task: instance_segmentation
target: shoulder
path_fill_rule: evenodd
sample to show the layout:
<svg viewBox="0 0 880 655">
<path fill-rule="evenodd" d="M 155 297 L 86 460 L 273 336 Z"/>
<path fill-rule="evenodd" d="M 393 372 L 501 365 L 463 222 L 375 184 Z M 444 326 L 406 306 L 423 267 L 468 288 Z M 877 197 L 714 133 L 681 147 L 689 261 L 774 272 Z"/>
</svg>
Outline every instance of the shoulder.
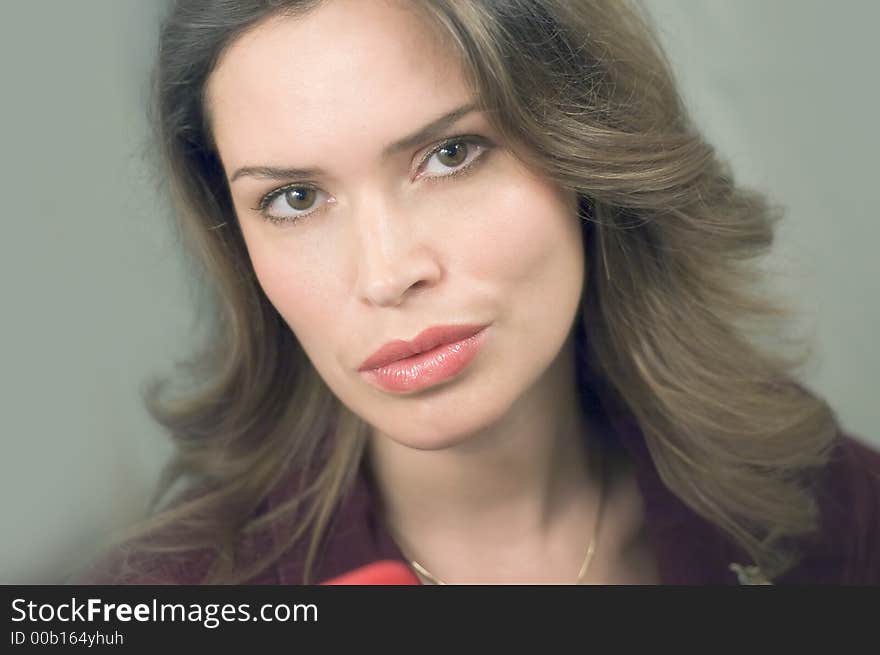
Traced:
<svg viewBox="0 0 880 655">
<path fill-rule="evenodd" d="M 184 543 L 193 542 L 192 533 L 175 523 L 150 532 L 148 536 L 124 541 L 101 549 L 89 563 L 68 579 L 68 584 L 93 585 L 204 585 L 217 561 L 219 549 L 211 546 L 211 538 L 199 538 L 198 542 L 209 546 L 183 549 Z M 252 533 L 237 532 L 236 544 L 235 572 L 249 577 L 241 584 L 301 584 L 308 548 L 302 537 L 290 544 L 289 535 L 299 534 L 305 508 L 298 503 L 286 504 L 297 496 L 301 481 L 299 474 L 289 471 L 256 508 L 253 518 L 269 513 L 274 517 Z M 318 579 L 329 578 L 349 570 L 352 558 L 358 561 L 365 544 L 365 529 L 363 522 L 366 498 L 361 485 L 356 485 L 357 491 L 349 493 L 345 503 L 335 513 L 330 526 L 330 534 L 319 554 Z M 193 492 L 187 496 L 194 499 L 198 494 Z M 252 575 L 245 571 L 260 570 Z M 278 553 L 279 547 L 283 547 L 284 553 Z"/>
<path fill-rule="evenodd" d="M 839 441 L 839 447 L 849 461 L 849 463 L 855 470 L 863 472 L 867 478 L 873 480 L 876 484 L 880 479 L 880 443 L 870 443 L 854 435 L 841 434 Z"/>
<path fill-rule="evenodd" d="M 880 444 L 873 444 L 852 434 L 840 433 L 837 439 L 829 461 L 826 473 L 826 485 L 822 491 L 830 496 L 831 501 L 839 504 L 847 503 L 855 520 L 866 529 L 874 528 L 874 537 L 880 520 L 880 455 Z"/>
<path fill-rule="evenodd" d="M 67 584 L 83 585 L 204 585 L 217 560 L 217 550 L 213 548 L 194 548 L 186 550 L 176 550 L 164 549 L 152 540 L 134 540 L 104 548 L 76 573 L 68 579 Z M 241 566 L 249 566 L 267 554 L 272 546 L 263 535 L 257 538 L 242 538 L 237 560 Z M 277 570 L 271 565 L 240 584 L 253 585 L 278 584 Z M 160 543 L 175 546 L 173 542 L 164 541 Z"/>
<path fill-rule="evenodd" d="M 840 432 L 835 442 L 832 452 L 817 489 L 816 497 L 820 513 L 819 531 L 810 539 L 805 559 L 799 567 L 789 575 L 782 576 L 788 581 L 796 583 L 863 584 L 880 584 L 880 447 L 850 433 Z"/>
<path fill-rule="evenodd" d="M 134 541 L 104 548 L 81 570 L 68 580 L 68 584 L 84 585 L 198 585 L 207 575 L 214 557 L 207 551 L 198 551 L 182 553 L 166 553 L 153 551 L 141 542 Z"/>
<path fill-rule="evenodd" d="M 835 483 L 845 487 L 845 493 L 841 494 L 845 502 L 849 503 L 852 541 L 850 545 L 853 563 L 853 568 L 850 582 L 857 584 L 868 582 L 880 585 L 880 444 L 871 444 L 852 435 L 841 435 L 835 462 L 837 466 Z"/>
<path fill-rule="evenodd" d="M 100 547 L 90 560 L 68 579 L 68 584 L 91 585 L 204 585 L 218 560 L 219 548 L 212 545 L 219 537 L 196 537 L 193 527 L 185 528 L 182 520 L 176 520 L 146 531 L 143 523 L 134 527 L 142 531 L 136 536 L 122 537 L 116 536 L 115 541 Z M 236 561 L 245 566 L 261 559 L 271 548 L 271 536 L 262 531 L 255 536 L 238 533 Z M 274 582 L 274 570 L 270 568 L 244 583 L 249 584 L 270 584 Z M 199 521 L 189 521 L 188 525 L 199 525 Z"/>
</svg>

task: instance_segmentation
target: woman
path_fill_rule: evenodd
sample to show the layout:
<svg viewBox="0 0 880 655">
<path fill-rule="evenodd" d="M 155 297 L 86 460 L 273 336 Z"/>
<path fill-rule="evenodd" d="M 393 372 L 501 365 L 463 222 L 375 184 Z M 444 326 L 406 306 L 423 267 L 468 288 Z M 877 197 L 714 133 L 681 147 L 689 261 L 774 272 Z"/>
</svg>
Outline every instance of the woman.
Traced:
<svg viewBox="0 0 880 655">
<path fill-rule="evenodd" d="M 777 213 L 762 196 L 741 187 L 690 122 L 654 32 L 640 12 L 621 1 L 241 1 L 181 0 L 163 25 L 157 72 L 157 122 L 183 235 L 216 291 L 216 333 L 192 364 L 192 393 L 165 399 L 158 383 L 148 398 L 152 414 L 173 433 L 178 449 L 155 500 L 171 499 L 83 580 L 95 582 L 296 583 L 322 581 L 379 558 L 407 561 L 425 583 L 654 584 L 658 583 L 879 582 L 878 521 L 880 457 L 841 433 L 830 408 L 793 377 L 798 357 L 759 347 L 753 330 L 784 313 L 760 291 L 750 262 L 769 248 Z"/>
</svg>

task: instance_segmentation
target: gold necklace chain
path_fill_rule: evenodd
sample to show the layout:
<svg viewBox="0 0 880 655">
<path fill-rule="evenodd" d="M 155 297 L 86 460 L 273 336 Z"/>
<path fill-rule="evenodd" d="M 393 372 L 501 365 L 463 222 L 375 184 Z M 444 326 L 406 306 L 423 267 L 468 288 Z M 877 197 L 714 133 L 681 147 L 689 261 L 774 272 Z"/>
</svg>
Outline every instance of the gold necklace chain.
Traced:
<svg viewBox="0 0 880 655">
<path fill-rule="evenodd" d="M 586 574 L 592 561 L 595 550 L 595 543 L 601 521 L 604 502 L 605 470 L 604 467 L 604 456 L 600 460 L 600 476 L 599 501 L 597 513 L 590 542 L 584 559 L 577 577 L 574 583 L 575 585 L 579 584 Z M 404 553 L 409 561 L 410 566 L 425 578 L 435 585 L 448 585 L 448 583 L 443 581 L 432 574 L 419 563 Z M 597 448 L 597 452 L 601 452 L 601 448 Z"/>
</svg>

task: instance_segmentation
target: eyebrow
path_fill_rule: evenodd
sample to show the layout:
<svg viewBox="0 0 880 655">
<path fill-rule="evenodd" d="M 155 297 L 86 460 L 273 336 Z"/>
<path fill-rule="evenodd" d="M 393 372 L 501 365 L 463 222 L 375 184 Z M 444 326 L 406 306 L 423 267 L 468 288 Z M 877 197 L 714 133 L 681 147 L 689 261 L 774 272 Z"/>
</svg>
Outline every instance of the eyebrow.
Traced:
<svg viewBox="0 0 880 655">
<path fill-rule="evenodd" d="M 392 143 L 385 147 L 382 152 L 382 158 L 386 159 L 399 152 L 413 148 L 424 142 L 436 137 L 466 115 L 477 109 L 476 103 L 469 103 L 461 106 L 445 114 L 399 140 Z M 321 168 L 290 168 L 266 166 L 246 166 L 237 169 L 230 179 L 230 183 L 246 176 L 262 179 L 303 179 L 320 176 L 325 174 Z"/>
</svg>

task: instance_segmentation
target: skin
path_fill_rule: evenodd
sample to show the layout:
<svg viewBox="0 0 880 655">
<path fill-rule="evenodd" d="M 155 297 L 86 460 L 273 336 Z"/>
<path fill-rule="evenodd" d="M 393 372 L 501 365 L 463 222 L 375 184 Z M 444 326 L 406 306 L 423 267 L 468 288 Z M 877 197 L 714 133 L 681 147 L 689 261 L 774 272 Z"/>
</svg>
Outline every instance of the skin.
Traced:
<svg viewBox="0 0 880 655">
<path fill-rule="evenodd" d="M 575 197 L 527 169 L 501 141 L 485 114 L 470 112 L 438 136 L 383 159 L 382 148 L 474 99 L 451 49 L 422 18 L 399 3 L 334 0 L 299 18 L 271 18 L 233 42 L 208 80 L 207 101 L 213 131 L 251 261 L 263 290 L 296 336 L 318 372 L 342 402 L 373 428 L 367 454 L 381 494 L 387 524 L 403 549 L 439 577 L 450 582 L 574 582 L 597 516 L 599 482 L 588 451 L 590 426 L 577 401 L 571 331 L 585 283 L 585 261 Z M 410 339 L 429 326 L 456 323 L 490 323 L 484 347 L 469 367 L 449 382 L 412 394 L 389 393 L 371 385 L 357 370 L 362 361 L 388 340 Z M 282 193 L 269 208 L 277 216 L 311 213 L 294 224 L 273 224 L 257 208 L 263 195 L 292 182 L 318 190 L 292 207 Z M 436 153 L 420 168 L 419 164 L 443 137 L 473 134 L 486 138 L 491 147 L 469 146 L 464 164 Z M 325 169 L 304 181 L 233 175 L 247 165 Z M 614 568 L 613 543 L 597 556 L 590 571 Z M 600 542 L 623 538 L 610 527 L 600 533 Z M 474 164 L 466 175 L 442 178 L 470 161 Z"/>
</svg>

